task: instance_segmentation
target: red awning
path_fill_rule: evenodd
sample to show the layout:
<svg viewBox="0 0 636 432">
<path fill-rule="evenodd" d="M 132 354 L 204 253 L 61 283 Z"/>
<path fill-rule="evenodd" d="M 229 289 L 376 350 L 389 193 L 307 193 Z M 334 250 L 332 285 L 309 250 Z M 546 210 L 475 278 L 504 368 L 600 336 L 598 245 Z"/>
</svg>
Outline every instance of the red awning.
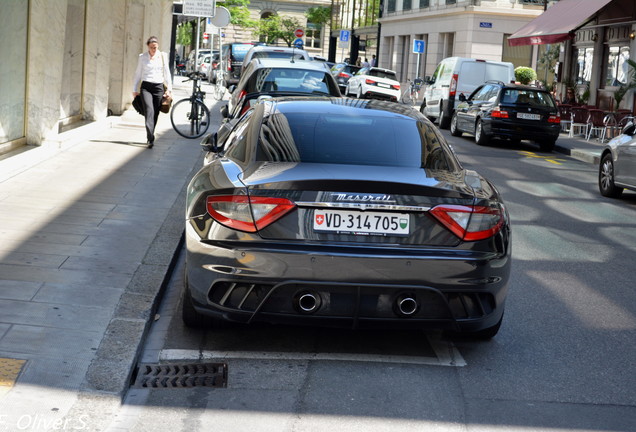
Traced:
<svg viewBox="0 0 636 432">
<path fill-rule="evenodd" d="M 532 21 L 527 24 L 508 38 L 509 46 L 548 44 L 561 42 L 570 39 L 574 36 L 574 31 L 585 24 L 594 17 L 597 12 L 613 0 L 560 0 Z"/>
</svg>

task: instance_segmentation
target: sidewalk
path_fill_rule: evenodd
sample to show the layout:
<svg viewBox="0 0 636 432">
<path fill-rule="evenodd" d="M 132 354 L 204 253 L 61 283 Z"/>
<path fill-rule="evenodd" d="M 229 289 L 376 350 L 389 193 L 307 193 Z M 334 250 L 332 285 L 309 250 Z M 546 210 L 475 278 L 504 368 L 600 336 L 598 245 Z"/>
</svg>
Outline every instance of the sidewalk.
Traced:
<svg viewBox="0 0 636 432">
<path fill-rule="evenodd" d="M 154 149 L 147 149 L 143 118 L 132 109 L 120 117 L 109 117 L 107 121 L 78 128 L 64 134 L 63 140 L 0 159 L 0 430 L 48 430 L 51 424 L 64 418 L 81 396 L 93 394 L 110 395 L 116 402 L 125 392 L 144 335 L 154 318 L 154 310 L 177 249 L 182 241 L 185 187 L 202 162 L 200 139 L 186 140 L 173 132 L 168 115 L 160 114 Z M 186 97 L 192 87 L 175 79 L 175 100 Z M 218 108 L 211 109 L 213 122 L 218 122 Z M 209 97 L 208 106 L 216 103 Z"/>
<path fill-rule="evenodd" d="M 64 140 L 0 160 L 0 430 L 48 430 L 43 425 L 78 420 L 93 398 L 106 400 L 105 406 L 116 410 L 129 382 L 130 376 L 146 332 L 155 318 L 155 308 L 182 240 L 185 185 L 203 162 L 199 141 L 182 139 L 172 129 L 168 115 L 160 115 L 155 148 L 147 150 L 142 116 L 128 110 L 123 116 L 67 133 Z M 568 138 L 562 134 L 557 143 L 557 151 L 596 164 L 602 146 L 595 142 Z M 219 123 L 218 104 L 208 98 L 213 124 Z M 186 96 L 190 86 L 175 84 L 175 100 Z M 82 423 L 55 430 L 81 430 Z M 100 416 L 114 415 L 101 407 Z M 99 429 L 92 423 L 83 430 Z"/>
</svg>

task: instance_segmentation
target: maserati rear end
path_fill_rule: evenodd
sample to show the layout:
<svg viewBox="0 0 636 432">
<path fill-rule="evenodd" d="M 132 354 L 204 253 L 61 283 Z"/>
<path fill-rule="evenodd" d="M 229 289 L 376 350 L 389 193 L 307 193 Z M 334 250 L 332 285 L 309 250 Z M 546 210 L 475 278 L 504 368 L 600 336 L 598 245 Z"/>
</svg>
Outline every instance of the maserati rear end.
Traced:
<svg viewBox="0 0 636 432">
<path fill-rule="evenodd" d="M 322 326 L 441 329 L 487 338 L 495 336 L 502 322 L 510 270 L 510 226 L 507 212 L 496 187 L 476 172 L 464 169 L 439 131 L 423 115 L 407 106 L 375 100 L 291 98 L 265 100 L 246 113 L 220 142 L 213 135 L 204 146 L 209 151 L 206 164 L 189 183 L 186 213 L 186 284 L 183 295 L 183 321 L 189 326 L 220 326 L 228 322 L 266 322 Z"/>
</svg>

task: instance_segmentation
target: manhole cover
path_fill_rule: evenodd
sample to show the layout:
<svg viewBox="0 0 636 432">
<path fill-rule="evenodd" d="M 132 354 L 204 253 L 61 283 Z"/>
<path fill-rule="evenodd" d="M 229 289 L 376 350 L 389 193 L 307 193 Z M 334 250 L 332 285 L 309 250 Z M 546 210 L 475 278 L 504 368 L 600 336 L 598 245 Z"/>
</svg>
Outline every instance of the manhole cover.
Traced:
<svg viewBox="0 0 636 432">
<path fill-rule="evenodd" d="M 137 388 L 181 388 L 204 387 L 216 387 L 225 388 L 227 385 L 227 364 L 223 363 L 206 363 L 178 364 L 172 363 L 170 364 L 141 364 L 138 369 L 137 375 L 133 387 Z"/>
</svg>

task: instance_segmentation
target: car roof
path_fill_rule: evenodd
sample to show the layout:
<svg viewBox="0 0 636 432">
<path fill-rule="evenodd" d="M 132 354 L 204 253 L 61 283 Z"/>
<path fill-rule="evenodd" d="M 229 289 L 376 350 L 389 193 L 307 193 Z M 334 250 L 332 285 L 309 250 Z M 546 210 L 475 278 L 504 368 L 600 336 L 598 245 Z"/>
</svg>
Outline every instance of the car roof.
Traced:
<svg viewBox="0 0 636 432">
<path fill-rule="evenodd" d="M 326 97 L 304 96 L 284 96 L 280 97 L 263 99 L 260 103 L 269 104 L 269 111 L 273 112 L 281 108 L 287 112 L 291 111 L 298 112 L 313 112 L 323 114 L 334 114 L 339 115 L 348 113 L 361 115 L 378 116 L 403 116 L 419 121 L 428 121 L 424 115 L 410 106 L 389 101 L 371 99 L 367 100 L 360 100 L 349 98 Z"/>
<path fill-rule="evenodd" d="M 395 74 L 397 73 L 393 70 L 377 67 L 370 67 L 369 70 L 377 70 L 382 71 L 386 73 L 391 73 Z"/>
<path fill-rule="evenodd" d="M 490 84 L 494 84 L 508 89 L 525 90 L 548 92 L 548 90 L 546 89 L 534 86 L 514 83 L 506 83 L 499 81 L 489 80 L 482 85 Z"/>
<path fill-rule="evenodd" d="M 309 70 L 314 70 L 322 72 L 329 72 L 329 69 L 326 67 L 324 62 L 318 62 L 303 60 L 296 60 L 292 61 L 288 59 L 258 58 L 251 61 L 257 63 L 258 68 L 264 68 L 268 67 L 277 68 L 298 69 Z"/>
</svg>

